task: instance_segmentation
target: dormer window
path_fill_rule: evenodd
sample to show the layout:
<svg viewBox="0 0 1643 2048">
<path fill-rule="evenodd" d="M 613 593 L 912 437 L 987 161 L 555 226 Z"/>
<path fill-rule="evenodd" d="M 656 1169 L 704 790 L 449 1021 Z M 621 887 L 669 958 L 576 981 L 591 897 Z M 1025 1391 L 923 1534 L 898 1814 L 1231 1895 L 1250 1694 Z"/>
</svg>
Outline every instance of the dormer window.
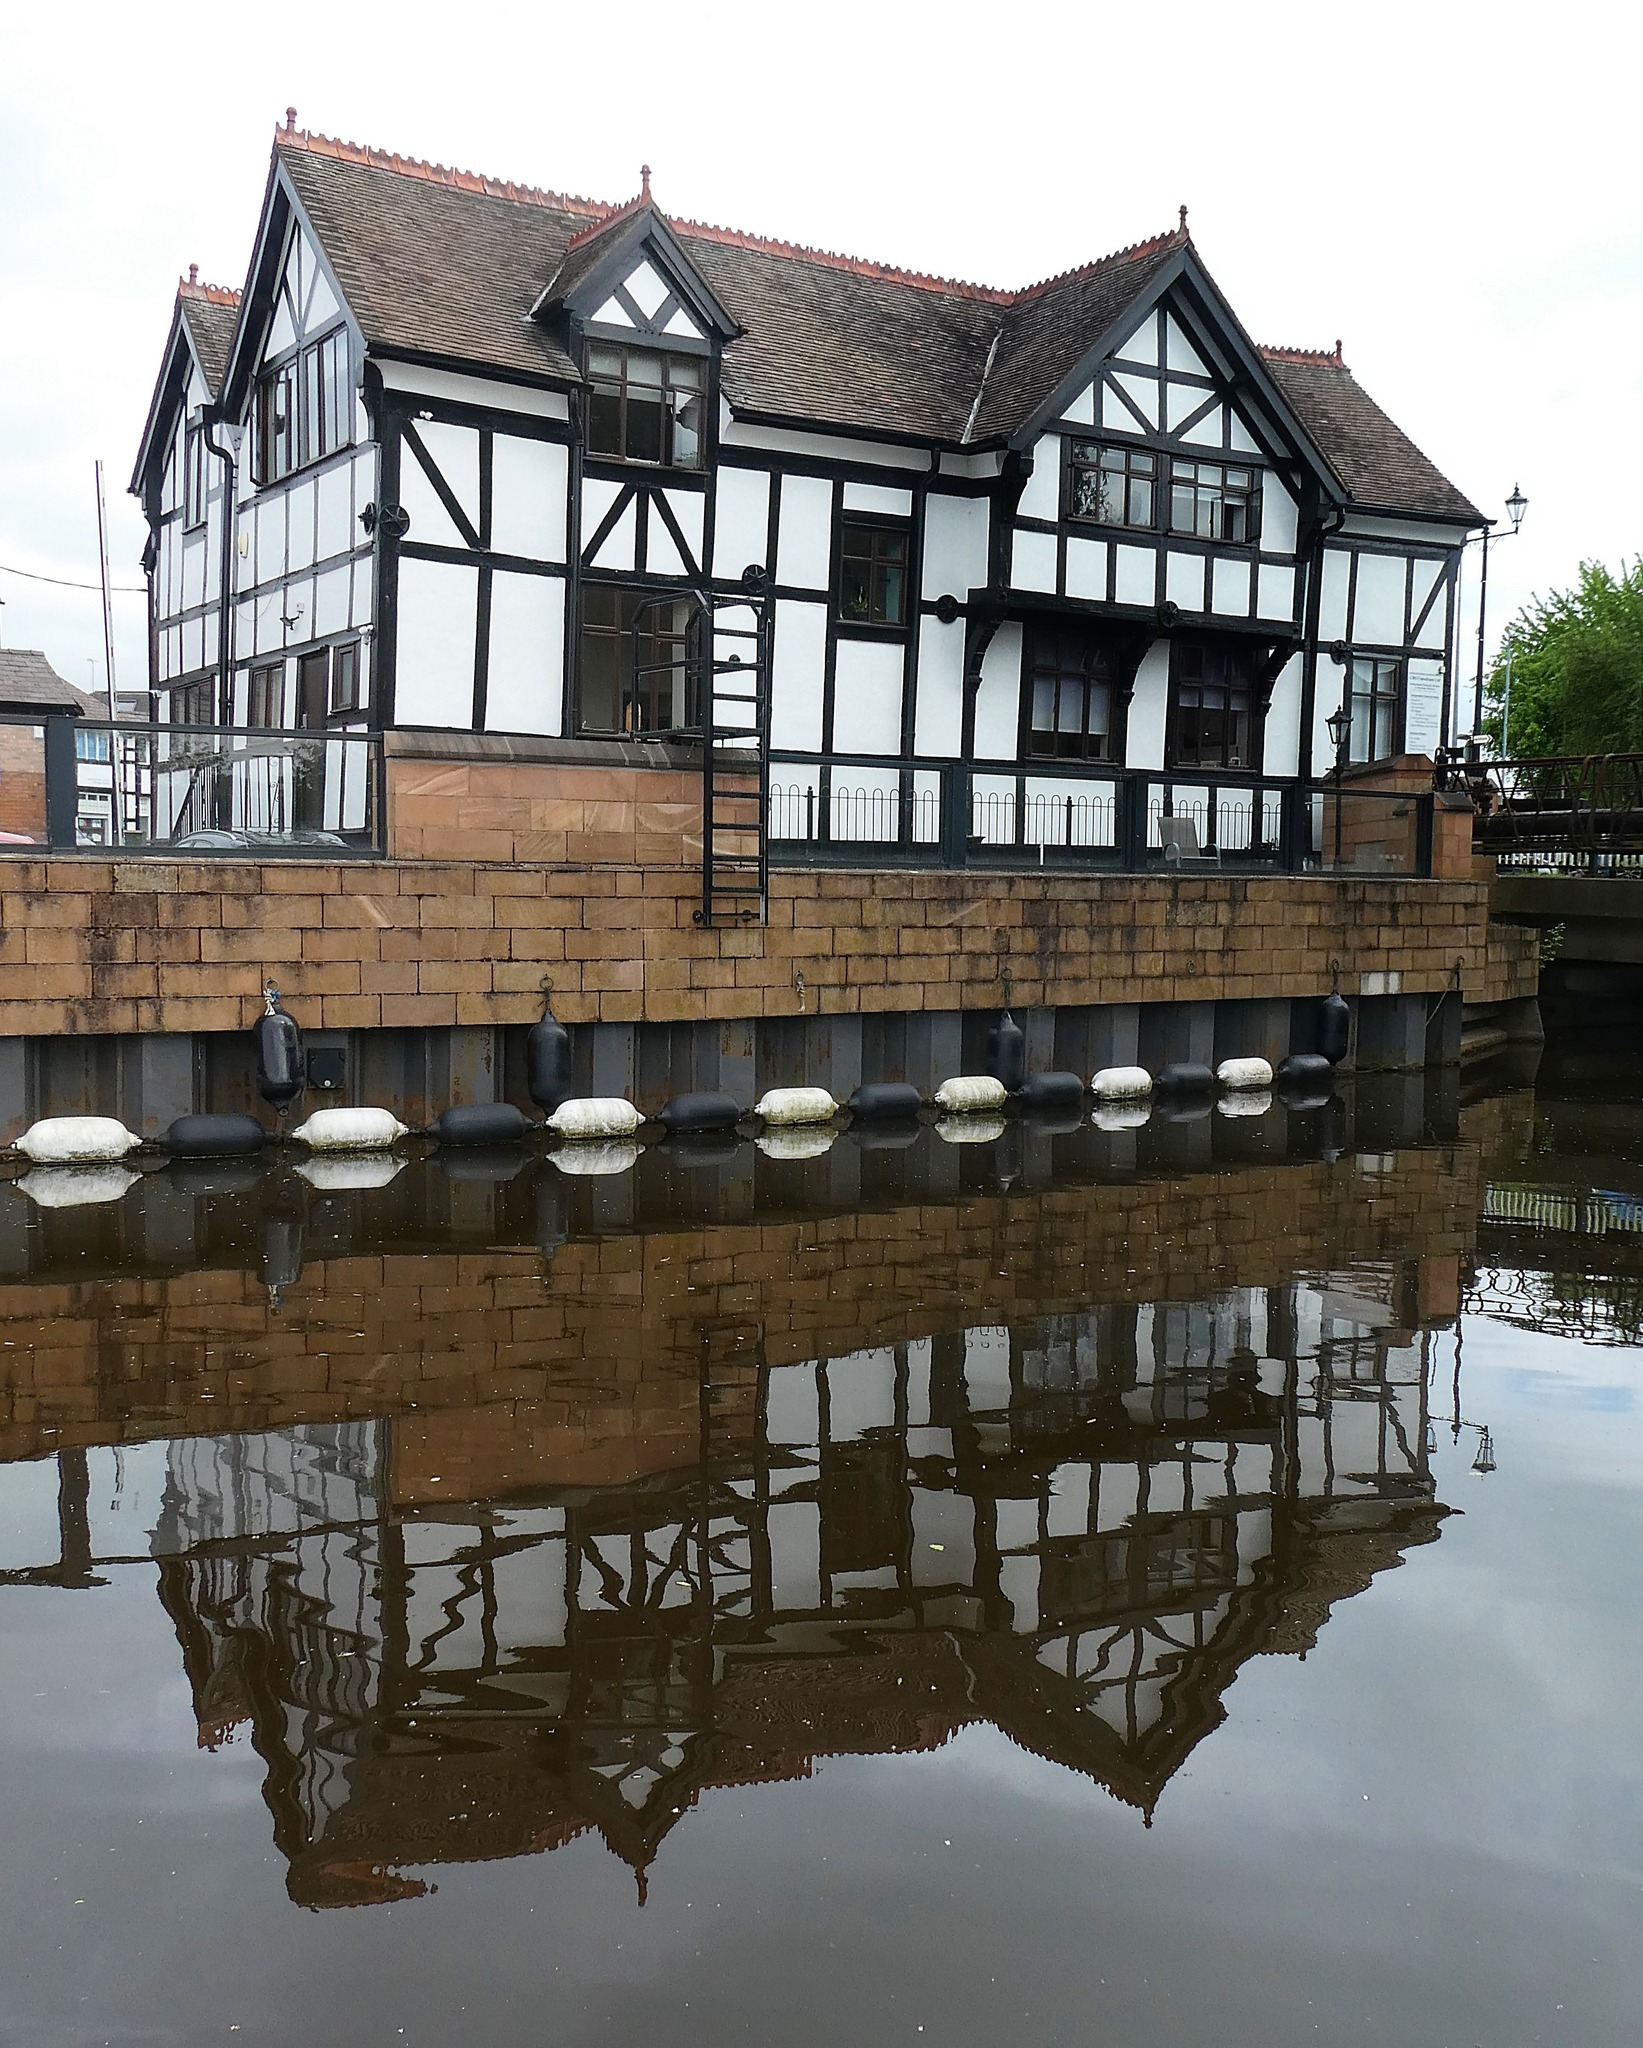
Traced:
<svg viewBox="0 0 1643 2048">
<path fill-rule="evenodd" d="M 589 455 L 602 459 L 692 470 L 703 466 L 706 366 L 702 358 L 601 342 L 589 344 L 587 361 L 589 385 L 586 444 Z"/>
</svg>

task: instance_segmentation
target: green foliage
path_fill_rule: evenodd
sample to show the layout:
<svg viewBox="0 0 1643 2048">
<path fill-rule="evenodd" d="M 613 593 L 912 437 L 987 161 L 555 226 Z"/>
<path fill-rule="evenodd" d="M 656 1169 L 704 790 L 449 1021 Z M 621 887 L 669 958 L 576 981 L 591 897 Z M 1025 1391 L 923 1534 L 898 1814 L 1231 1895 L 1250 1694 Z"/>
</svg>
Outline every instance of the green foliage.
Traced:
<svg viewBox="0 0 1643 2048">
<path fill-rule="evenodd" d="M 1617 577 L 1599 563 L 1584 562 L 1576 589 L 1532 600 L 1508 627 L 1491 688 L 1491 711 L 1485 728 L 1499 742 L 1507 655 L 1512 657 L 1509 753 L 1524 756 L 1643 751 L 1643 560 L 1642 556 Z"/>
</svg>

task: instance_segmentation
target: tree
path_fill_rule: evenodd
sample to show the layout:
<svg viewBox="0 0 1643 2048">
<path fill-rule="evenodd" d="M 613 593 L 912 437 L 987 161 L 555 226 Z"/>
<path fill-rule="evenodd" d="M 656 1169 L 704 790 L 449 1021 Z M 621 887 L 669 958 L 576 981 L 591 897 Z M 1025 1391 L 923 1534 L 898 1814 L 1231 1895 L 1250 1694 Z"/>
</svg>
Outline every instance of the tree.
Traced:
<svg viewBox="0 0 1643 2048">
<path fill-rule="evenodd" d="M 1510 729 L 1503 752 L 1524 756 L 1643 751 L 1643 560 L 1641 556 L 1616 576 L 1600 563 L 1584 562 L 1576 589 L 1533 599 L 1512 622 L 1503 637 L 1500 660 L 1492 680 L 1486 730 L 1500 743 L 1507 657 L 1511 662 Z"/>
</svg>

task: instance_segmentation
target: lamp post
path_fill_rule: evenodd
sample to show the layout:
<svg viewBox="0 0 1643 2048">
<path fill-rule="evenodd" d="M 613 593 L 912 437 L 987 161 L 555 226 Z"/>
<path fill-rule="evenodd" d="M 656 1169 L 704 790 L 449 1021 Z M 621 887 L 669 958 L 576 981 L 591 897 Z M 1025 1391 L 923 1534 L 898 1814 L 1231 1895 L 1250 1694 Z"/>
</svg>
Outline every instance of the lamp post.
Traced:
<svg viewBox="0 0 1643 2048">
<path fill-rule="evenodd" d="M 1481 731 L 1483 720 L 1486 609 L 1489 550 L 1491 536 L 1490 525 L 1485 525 L 1482 535 L 1482 546 L 1473 729 L 1474 733 Z M 1529 502 L 1515 482 L 1512 494 L 1506 501 L 1505 508 L 1511 523 L 1510 532 L 1501 534 L 1500 539 L 1515 537 L 1519 531 Z"/>
<path fill-rule="evenodd" d="M 1343 692 L 1343 702 L 1325 723 L 1334 747 L 1334 775 L 1336 798 L 1335 806 L 1333 868 L 1338 871 L 1341 865 L 1343 780 L 1351 728 L 1351 712 Z"/>
</svg>

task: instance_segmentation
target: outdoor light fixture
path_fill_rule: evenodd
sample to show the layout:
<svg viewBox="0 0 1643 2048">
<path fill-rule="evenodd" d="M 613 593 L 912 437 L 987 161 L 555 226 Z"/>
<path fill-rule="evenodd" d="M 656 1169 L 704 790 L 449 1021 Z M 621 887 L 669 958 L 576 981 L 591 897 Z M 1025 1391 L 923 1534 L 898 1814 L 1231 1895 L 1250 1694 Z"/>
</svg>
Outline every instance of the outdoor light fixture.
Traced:
<svg viewBox="0 0 1643 2048">
<path fill-rule="evenodd" d="M 1484 722 L 1484 676 L 1488 566 L 1491 535 L 1490 527 L 1487 523 L 1480 534 L 1482 544 L 1478 609 L 1477 646 L 1473 727 L 1480 731 Z M 1498 541 L 1518 535 L 1529 501 L 1515 482 L 1513 491 L 1505 503 L 1505 510 L 1510 522 L 1510 530 L 1493 536 Z"/>
<path fill-rule="evenodd" d="M 1337 871 L 1341 865 L 1342 843 L 1342 787 L 1352 720 L 1344 694 L 1343 701 L 1325 723 L 1335 750 L 1334 769 L 1335 792 L 1333 846 L 1333 866 Z"/>
<path fill-rule="evenodd" d="M 1528 506 L 1528 501 L 1518 485 L 1514 484 L 1514 491 L 1506 501 L 1505 508 L 1511 521 L 1514 533 L 1520 528 Z"/>
</svg>

